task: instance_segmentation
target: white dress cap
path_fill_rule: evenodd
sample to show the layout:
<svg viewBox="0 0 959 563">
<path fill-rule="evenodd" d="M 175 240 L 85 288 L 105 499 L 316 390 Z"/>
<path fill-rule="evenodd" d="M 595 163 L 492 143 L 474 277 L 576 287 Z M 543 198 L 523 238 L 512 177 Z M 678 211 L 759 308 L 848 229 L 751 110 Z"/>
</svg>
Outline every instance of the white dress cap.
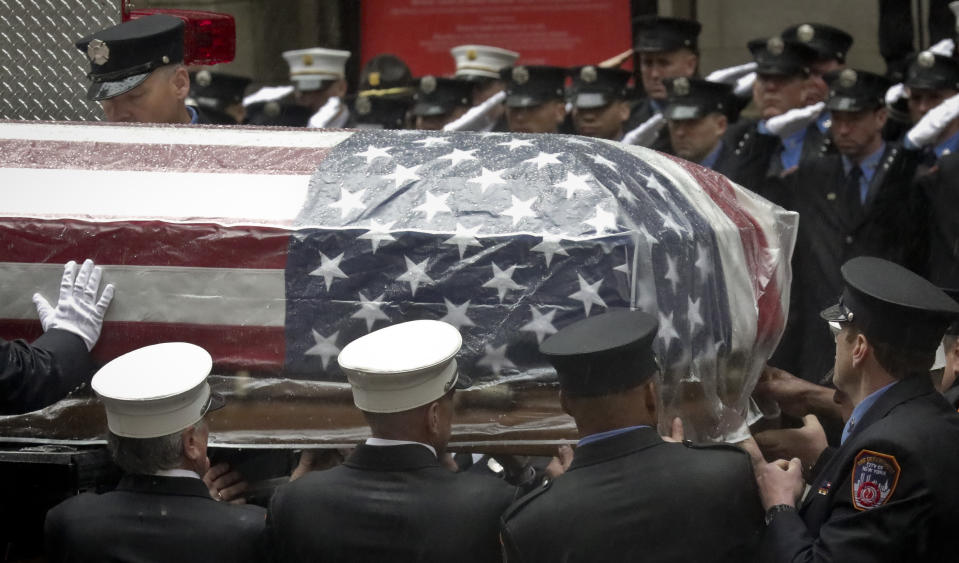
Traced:
<svg viewBox="0 0 959 563">
<path fill-rule="evenodd" d="M 520 53 L 496 47 L 479 45 L 463 45 L 452 48 L 450 51 L 456 62 L 455 78 L 463 78 L 478 77 L 500 79 L 499 70 L 511 66 L 519 57 Z"/>
<path fill-rule="evenodd" d="M 283 56 L 289 66 L 291 79 L 299 90 L 304 91 L 320 90 L 329 82 L 345 78 L 345 64 L 350 55 L 349 51 L 320 48 L 310 48 L 283 52 Z"/>
<path fill-rule="evenodd" d="M 185 429 L 199 422 L 209 407 L 211 393 L 207 379 L 212 367 L 212 358 L 206 350 L 193 344 L 177 342 L 147 346 L 119 356 L 102 367 L 93 377 L 91 386 L 105 405 L 109 430 L 119 436 L 138 438 L 150 438 L 168 435 Z"/>
<path fill-rule="evenodd" d="M 458 382 L 458 372 L 455 357 L 463 342 L 458 330 L 448 323 L 432 320 L 416 320 L 386 327 L 352 341 L 340 352 L 337 361 L 346 374 L 351 385 L 356 406 L 366 412 L 389 413 L 410 410 L 441 398 Z"/>
</svg>

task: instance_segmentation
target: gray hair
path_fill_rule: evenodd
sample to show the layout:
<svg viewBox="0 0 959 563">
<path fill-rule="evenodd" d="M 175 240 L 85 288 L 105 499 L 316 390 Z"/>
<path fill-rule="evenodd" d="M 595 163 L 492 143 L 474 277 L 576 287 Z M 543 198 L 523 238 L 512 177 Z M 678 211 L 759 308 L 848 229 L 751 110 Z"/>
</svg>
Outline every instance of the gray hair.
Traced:
<svg viewBox="0 0 959 563">
<path fill-rule="evenodd" d="M 112 457 L 117 464 L 126 474 L 153 474 L 158 471 L 177 468 L 181 466 L 183 449 L 182 430 L 171 434 L 154 438 L 129 438 L 116 435 L 111 432 L 108 435 L 108 447 Z"/>
</svg>

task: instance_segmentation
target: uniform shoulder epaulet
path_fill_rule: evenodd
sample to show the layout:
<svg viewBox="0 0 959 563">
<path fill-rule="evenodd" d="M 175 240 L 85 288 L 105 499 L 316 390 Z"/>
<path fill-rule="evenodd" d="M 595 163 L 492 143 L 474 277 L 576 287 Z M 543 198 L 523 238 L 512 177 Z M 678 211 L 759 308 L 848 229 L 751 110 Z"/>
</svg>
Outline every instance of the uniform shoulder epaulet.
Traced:
<svg viewBox="0 0 959 563">
<path fill-rule="evenodd" d="M 683 445 L 692 449 L 723 450 L 736 452 L 745 455 L 747 455 L 745 451 L 737 445 L 726 443 L 695 443 L 689 440 L 683 440 Z"/>
<path fill-rule="evenodd" d="M 502 515 L 502 519 L 505 521 L 509 519 L 517 513 L 534 499 L 548 491 L 552 485 L 552 479 L 545 479 L 541 485 L 519 498 L 510 505 Z"/>
</svg>

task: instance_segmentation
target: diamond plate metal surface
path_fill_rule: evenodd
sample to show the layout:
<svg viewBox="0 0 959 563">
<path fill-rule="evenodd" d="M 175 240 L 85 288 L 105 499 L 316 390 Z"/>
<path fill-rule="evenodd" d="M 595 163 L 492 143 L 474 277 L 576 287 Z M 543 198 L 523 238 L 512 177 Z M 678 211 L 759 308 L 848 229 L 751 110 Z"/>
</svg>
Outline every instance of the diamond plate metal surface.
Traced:
<svg viewBox="0 0 959 563">
<path fill-rule="evenodd" d="M 115 0 L 0 0 L 0 119 L 43 120 L 97 120 L 102 118 L 102 112 L 96 103 L 86 101 L 84 96 L 88 83 L 86 76 L 90 66 L 86 58 L 72 43 L 83 36 L 120 21 L 119 1 Z"/>
</svg>

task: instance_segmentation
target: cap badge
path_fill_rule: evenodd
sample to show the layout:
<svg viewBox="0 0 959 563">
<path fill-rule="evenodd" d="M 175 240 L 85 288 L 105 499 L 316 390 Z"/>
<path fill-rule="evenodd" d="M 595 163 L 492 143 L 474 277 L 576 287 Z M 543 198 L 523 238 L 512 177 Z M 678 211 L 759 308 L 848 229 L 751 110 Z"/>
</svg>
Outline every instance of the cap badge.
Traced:
<svg viewBox="0 0 959 563">
<path fill-rule="evenodd" d="M 212 81 L 212 76 L 210 72 L 206 70 L 202 70 L 196 73 L 195 78 L 197 84 L 202 87 L 209 87 Z"/>
<path fill-rule="evenodd" d="M 468 49 L 466 53 L 467 60 L 472 61 L 476 60 L 477 58 L 477 53 L 475 49 Z"/>
<path fill-rule="evenodd" d="M 917 61 L 920 67 L 925 68 L 932 68 L 935 63 L 935 57 L 933 53 L 929 51 L 924 51 L 919 54 Z"/>
<path fill-rule="evenodd" d="M 367 97 L 358 97 L 355 104 L 355 109 L 358 114 L 363 115 L 367 115 L 372 112 L 372 107 L 371 100 Z"/>
<path fill-rule="evenodd" d="M 690 83 L 686 77 L 678 77 L 673 82 L 673 89 L 674 93 L 678 96 L 688 96 L 690 89 Z"/>
<path fill-rule="evenodd" d="M 797 36 L 800 41 L 807 43 L 813 40 L 815 34 L 815 30 L 811 25 L 807 24 L 803 24 L 798 27 L 797 32 Z"/>
<path fill-rule="evenodd" d="M 456 376 L 455 372 L 454 371 L 454 376 L 449 379 L 444 386 L 444 394 L 450 390 L 453 386 L 454 384 L 454 380 Z"/>
<path fill-rule="evenodd" d="M 281 108 L 279 104 L 275 101 L 270 101 L 265 105 L 263 110 L 265 115 L 271 118 L 275 118 L 279 116 L 281 112 Z"/>
<path fill-rule="evenodd" d="M 846 88 L 850 88 L 854 86 L 857 82 L 858 76 L 855 70 L 851 69 L 844 69 L 840 74 L 839 79 L 839 83 L 841 87 Z"/>
<path fill-rule="evenodd" d="M 597 69 L 593 66 L 586 66 L 581 69 L 580 75 L 581 81 L 588 83 L 592 83 L 596 81 L 598 77 Z"/>
<path fill-rule="evenodd" d="M 313 55 L 309 54 L 304 54 L 302 57 L 302 64 L 306 66 L 312 66 L 314 62 L 314 60 Z"/>
<path fill-rule="evenodd" d="M 767 49 L 772 55 L 777 56 L 782 55 L 785 47 L 785 44 L 781 37 L 771 37 L 767 42 Z"/>
<path fill-rule="evenodd" d="M 523 85 L 529 81 L 529 72 L 527 68 L 523 66 L 514 67 L 511 74 L 512 79 L 516 84 Z"/>
<path fill-rule="evenodd" d="M 429 94 L 435 91 L 437 86 L 437 82 L 435 76 L 426 76 L 421 79 L 420 84 L 420 89 L 424 94 Z"/>
<path fill-rule="evenodd" d="M 371 87 L 376 87 L 380 86 L 381 80 L 381 76 L 379 72 L 373 72 L 369 73 L 368 78 L 368 82 Z"/>
<path fill-rule="evenodd" d="M 104 65 L 109 59 L 110 50 L 106 43 L 99 39 L 94 39 L 89 42 L 87 49 L 87 54 L 90 61 L 97 65 Z"/>
</svg>

